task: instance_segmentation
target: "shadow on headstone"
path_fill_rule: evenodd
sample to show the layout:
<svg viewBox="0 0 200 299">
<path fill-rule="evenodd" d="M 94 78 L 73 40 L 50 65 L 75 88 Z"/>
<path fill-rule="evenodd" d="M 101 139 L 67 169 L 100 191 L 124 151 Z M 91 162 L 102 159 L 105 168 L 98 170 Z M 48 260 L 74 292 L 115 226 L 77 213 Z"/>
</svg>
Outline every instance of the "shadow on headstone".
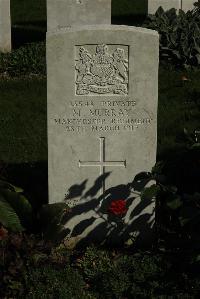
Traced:
<svg viewBox="0 0 200 299">
<path fill-rule="evenodd" d="M 149 179 L 139 181 L 135 180 L 131 183 L 118 185 L 107 190 L 101 195 L 97 195 L 106 176 L 107 178 L 111 173 L 105 173 L 104 175 L 97 178 L 92 188 L 79 198 L 79 202 L 75 206 L 71 208 L 70 212 L 65 214 L 62 218 L 61 223 L 63 227 L 62 238 L 65 234 L 66 246 L 79 247 L 83 247 L 89 244 L 94 244 L 110 246 L 121 246 L 131 239 L 134 245 L 142 246 L 146 247 L 153 243 L 154 233 L 154 218 L 155 198 L 145 198 L 141 199 L 141 193 L 146 186 L 150 183 Z M 120 200 L 126 203 L 126 213 L 116 215 L 109 210 L 112 202 L 117 202 Z M 80 186 L 86 186 L 86 180 L 83 183 L 75 185 L 70 188 L 72 190 L 80 190 Z M 66 202 L 67 204 L 70 197 L 70 192 L 66 198 Z M 83 190 L 81 190 L 81 194 L 83 194 Z"/>
</svg>

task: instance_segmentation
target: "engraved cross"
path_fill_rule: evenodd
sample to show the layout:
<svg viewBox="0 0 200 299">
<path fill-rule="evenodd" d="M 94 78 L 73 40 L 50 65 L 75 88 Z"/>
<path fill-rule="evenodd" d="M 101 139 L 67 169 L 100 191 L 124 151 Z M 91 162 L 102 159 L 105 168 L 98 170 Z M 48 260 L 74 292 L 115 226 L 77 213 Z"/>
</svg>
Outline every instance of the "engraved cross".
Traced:
<svg viewBox="0 0 200 299">
<path fill-rule="evenodd" d="M 105 158 L 105 137 L 99 137 L 100 145 L 100 154 L 99 161 L 80 161 L 79 159 L 79 167 L 99 167 L 99 172 L 100 176 L 104 174 L 105 172 L 105 167 L 126 167 L 126 160 L 124 161 L 106 161 Z M 103 182 L 102 185 L 101 192 L 101 196 L 105 191 L 105 182 Z"/>
</svg>

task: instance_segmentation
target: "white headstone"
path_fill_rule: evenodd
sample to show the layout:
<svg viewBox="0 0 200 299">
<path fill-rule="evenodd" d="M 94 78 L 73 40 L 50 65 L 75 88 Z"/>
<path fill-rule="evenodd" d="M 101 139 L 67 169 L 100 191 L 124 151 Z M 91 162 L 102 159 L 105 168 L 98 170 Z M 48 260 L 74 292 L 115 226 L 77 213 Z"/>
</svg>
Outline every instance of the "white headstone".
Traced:
<svg viewBox="0 0 200 299">
<path fill-rule="evenodd" d="M 195 7 L 194 6 L 193 4 L 198 0 L 148 0 L 148 13 L 150 14 L 154 14 L 161 5 L 164 10 L 168 10 L 172 8 L 173 8 L 177 9 L 177 13 L 179 9 L 181 9 L 186 12 L 189 10 L 191 10 Z"/>
<path fill-rule="evenodd" d="M 11 26 L 10 7 L 10 0 L 0 0 L 0 52 L 10 52 L 11 50 Z"/>
<path fill-rule="evenodd" d="M 190 10 L 194 9 L 194 3 L 198 1 L 196 0 L 182 0 L 182 11 L 183 9 L 186 13 L 189 9 Z"/>
<path fill-rule="evenodd" d="M 89 221 L 96 218 L 95 223 L 89 225 L 80 238 L 90 233 L 99 225 L 104 225 L 105 218 L 98 215 L 95 208 L 89 207 L 86 213 L 83 203 L 92 204 L 94 198 L 100 197 L 110 189 L 130 183 L 136 174 L 143 171 L 150 171 L 156 160 L 157 130 L 158 71 L 159 43 L 158 33 L 152 30 L 123 26 L 100 25 L 96 26 L 84 26 L 47 33 L 47 65 L 48 87 L 48 139 L 49 203 L 62 202 L 66 197 L 70 206 L 76 205 L 80 209 L 77 215 L 66 224 L 72 236 L 76 225 L 80 226 L 81 221 Z M 126 216 L 126 222 L 130 224 L 137 222 L 140 227 L 142 222 L 152 224 L 154 219 L 154 202 L 140 203 L 139 194 L 133 199 L 129 199 L 130 207 Z M 143 238 L 151 238 L 148 229 L 146 235 L 144 230 Z M 122 196 L 118 191 L 118 197 Z"/>
<path fill-rule="evenodd" d="M 154 14 L 160 6 L 165 10 L 170 10 L 168 9 L 174 8 L 178 10 L 181 9 L 181 4 L 182 0 L 148 0 L 148 13 L 150 14 Z"/>
<path fill-rule="evenodd" d="M 82 25 L 105 24 L 111 24 L 111 0 L 47 0 L 47 27 L 48 31 L 61 28 L 74 26 L 75 25 Z"/>
</svg>

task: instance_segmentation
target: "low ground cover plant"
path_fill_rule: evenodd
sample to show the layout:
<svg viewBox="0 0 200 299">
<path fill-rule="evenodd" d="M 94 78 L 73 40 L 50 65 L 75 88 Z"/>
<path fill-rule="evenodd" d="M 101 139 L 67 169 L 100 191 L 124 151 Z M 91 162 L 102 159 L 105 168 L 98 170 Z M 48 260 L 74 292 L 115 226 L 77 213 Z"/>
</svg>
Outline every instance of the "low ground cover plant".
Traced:
<svg viewBox="0 0 200 299">
<path fill-rule="evenodd" d="M 44 41 L 39 43 L 32 43 L 15 50 L 14 50 L 10 53 L 0 53 L 0 72 L 1 76 L 9 76 L 13 77 L 22 76 L 46 76 L 46 50 Z"/>
<path fill-rule="evenodd" d="M 127 298 L 161 298 L 169 296 L 174 296 L 177 298 L 193 298 L 199 294 L 200 288 L 199 266 L 200 260 L 198 253 L 192 251 L 188 255 L 180 250 L 172 252 L 162 252 L 161 250 L 141 251 L 132 249 L 131 251 L 110 248 L 98 248 L 92 245 L 84 249 L 69 251 L 63 243 L 56 247 L 39 237 L 32 235 L 10 233 L 1 240 L 0 245 L 1 259 L 0 257 L 1 281 L 1 285 L 0 294 L 1 298 L 59 298 L 82 298 L 95 299 L 114 298 L 118 299 Z"/>
</svg>

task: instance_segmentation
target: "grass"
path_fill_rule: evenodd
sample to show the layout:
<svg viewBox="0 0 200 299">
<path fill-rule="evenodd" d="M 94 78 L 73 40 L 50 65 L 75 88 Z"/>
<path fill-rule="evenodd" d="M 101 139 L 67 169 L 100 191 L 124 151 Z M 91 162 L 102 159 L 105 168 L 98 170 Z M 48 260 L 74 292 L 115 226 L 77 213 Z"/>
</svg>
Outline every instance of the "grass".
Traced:
<svg viewBox="0 0 200 299">
<path fill-rule="evenodd" d="M 22 79 L 16 80 L 0 80 L 0 92 L 1 96 L 0 107 L 0 121 L 1 125 L 0 132 L 0 159 L 7 163 L 23 163 L 43 160 L 47 160 L 47 143 L 46 110 L 46 84 L 45 80 L 36 80 L 38 79 L 26 80 Z"/>
<path fill-rule="evenodd" d="M 31 24 L 37 23 L 46 22 L 46 0 L 11 0 L 11 9 L 12 23 L 13 25 L 18 24 L 27 23 Z"/>
<path fill-rule="evenodd" d="M 12 47 L 17 48 L 27 43 L 41 41 L 45 40 L 46 30 L 46 18 L 47 20 L 46 11 L 46 0 L 11 0 L 11 11 L 12 33 Z"/>
<path fill-rule="evenodd" d="M 148 0 L 122 0 L 124 1 L 118 0 L 112 0 L 112 16 L 122 16 L 139 15 L 143 15 L 147 13 L 148 5 Z"/>
</svg>

